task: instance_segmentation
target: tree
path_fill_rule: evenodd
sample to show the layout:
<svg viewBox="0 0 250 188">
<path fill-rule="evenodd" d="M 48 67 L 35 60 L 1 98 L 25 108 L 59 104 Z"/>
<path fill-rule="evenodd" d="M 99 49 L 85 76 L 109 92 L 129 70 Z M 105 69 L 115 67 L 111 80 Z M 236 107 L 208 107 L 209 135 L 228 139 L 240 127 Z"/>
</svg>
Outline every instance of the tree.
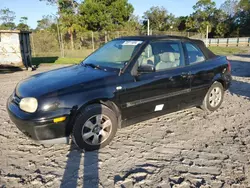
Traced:
<svg viewBox="0 0 250 188">
<path fill-rule="evenodd" d="M 224 22 L 227 32 L 229 29 L 229 32 L 225 35 L 228 36 L 236 37 L 243 36 L 249 36 L 250 34 L 250 0 L 227 0 L 221 5 L 221 9 L 227 16 L 227 18 L 225 22 Z M 219 27 L 218 25 L 217 31 L 225 27 L 223 25 L 222 27 L 222 22 Z"/>
<path fill-rule="evenodd" d="M 221 5 L 220 9 L 227 14 L 229 18 L 230 18 L 234 17 L 237 11 L 238 4 L 238 0 L 227 0 Z"/>
<path fill-rule="evenodd" d="M 26 17 L 21 17 L 19 22 L 21 22 L 17 25 L 17 29 L 27 31 L 29 30 L 29 26 L 27 24 L 28 18 Z"/>
<path fill-rule="evenodd" d="M 117 25 L 124 25 L 124 23 L 129 21 L 131 16 L 132 16 L 134 9 L 132 5 L 133 4 L 128 3 L 128 0 L 113 0 L 107 8 L 108 8 L 108 15 L 110 12 L 112 20 L 112 24 Z"/>
<path fill-rule="evenodd" d="M 143 24 L 146 28 L 148 18 L 150 21 L 150 27 L 154 30 L 165 31 L 169 29 L 175 22 L 175 18 L 173 14 L 168 14 L 168 11 L 163 7 L 154 6 L 149 9 L 151 10 L 146 11 L 143 16 L 144 21 L 145 20 Z"/>
<path fill-rule="evenodd" d="M 80 0 L 76 1 L 78 0 L 39 0 L 41 1 L 45 1 L 50 5 L 56 5 L 58 9 L 58 13 L 59 15 L 61 11 L 62 12 L 66 4 L 66 8 L 67 7 L 68 7 L 67 5 L 74 5 L 72 6 L 76 7 L 77 3 L 78 5 Z"/>
<path fill-rule="evenodd" d="M 221 10 L 216 8 L 216 3 L 211 0 L 200 0 L 193 6 L 194 12 L 187 20 L 186 25 L 189 30 L 189 31 L 193 31 L 198 32 L 205 34 L 208 26 L 209 28 L 210 35 L 213 36 L 217 34 L 216 31 L 219 32 L 219 35 L 224 35 L 220 32 L 225 31 L 226 33 L 226 29 L 221 29 L 226 27 L 226 25 L 221 26 L 223 25 L 220 24 L 217 29 L 218 24 L 226 21 L 227 17 L 225 13 Z"/>
<path fill-rule="evenodd" d="M 80 18 L 81 22 L 86 25 L 86 29 L 89 30 L 93 31 L 108 30 L 111 28 L 112 23 L 111 14 L 108 14 L 108 11 L 105 4 L 100 3 L 89 0 L 86 0 L 81 4 L 79 8 Z"/>
<path fill-rule="evenodd" d="M 11 22 L 7 22 L 9 23 L 4 23 L 0 25 L 0 30 L 14 30 L 16 27 L 15 23 Z"/>
<path fill-rule="evenodd" d="M 239 35 L 244 36 L 249 36 L 250 34 L 250 4 L 250 0 L 240 0 L 238 6 L 238 11 L 236 15 L 235 16 L 235 22 L 234 20 L 237 30 L 238 28 L 239 34 Z"/>
<path fill-rule="evenodd" d="M 239 8 L 244 11 L 250 11 L 250 0 L 240 0 L 239 4 L 238 5 Z"/>
<path fill-rule="evenodd" d="M 226 34 L 229 33 L 230 29 L 230 26 L 226 23 L 220 22 L 222 23 L 220 23 L 216 26 L 216 30 L 215 33 L 220 37 L 225 37 Z"/>
<path fill-rule="evenodd" d="M 216 5 L 217 4 L 213 1 L 209 0 L 199 0 L 193 7 L 193 8 L 195 12 L 199 12 L 203 14 L 204 15 L 206 15 L 206 17 L 211 14 L 212 14 L 215 9 Z"/>
<path fill-rule="evenodd" d="M 61 18 L 61 23 L 62 31 L 67 34 L 69 35 L 71 44 L 71 48 L 73 51 L 74 47 L 74 34 L 76 31 L 80 31 L 82 29 L 78 22 L 77 21 L 78 19 L 76 15 L 73 15 L 69 16 L 69 14 L 63 14 Z"/>
<path fill-rule="evenodd" d="M 78 17 L 76 14 L 78 10 L 78 2 L 75 0 L 39 0 L 42 1 L 46 1 L 48 4 L 57 6 L 58 10 L 57 15 L 58 13 L 59 17 L 58 21 L 60 22 L 60 26 L 62 27 L 62 30 L 64 33 L 69 35 L 71 43 L 71 49 L 74 49 L 74 36 L 75 30 L 80 28 Z"/>
<path fill-rule="evenodd" d="M 21 17 L 19 22 L 27 25 L 28 17 Z"/>
<path fill-rule="evenodd" d="M 180 16 L 182 17 L 178 17 L 176 20 L 177 27 L 179 31 L 185 31 L 186 29 L 186 24 L 188 17 L 189 16 Z"/>
<path fill-rule="evenodd" d="M 2 24 L 0 26 L 1 29 L 15 29 L 16 26 L 15 26 L 14 22 L 13 22 L 16 16 L 15 17 L 15 12 L 14 12 L 7 8 L 3 9 L 1 9 L 0 12 L 0 21 Z"/>
<path fill-rule="evenodd" d="M 71 44 L 71 48 L 73 51 L 74 47 L 74 34 L 76 30 L 80 30 L 81 28 L 78 21 L 78 15 L 76 14 L 78 6 L 78 4 L 76 1 L 72 0 L 61 0 L 58 2 L 59 8 L 60 21 L 62 28 L 62 30 L 69 35 Z"/>
<path fill-rule="evenodd" d="M 126 24 L 119 26 L 121 27 L 117 27 L 118 30 L 131 31 L 129 32 L 133 31 L 136 32 L 141 31 L 142 28 L 139 20 L 140 20 L 139 16 L 133 15 L 131 15 L 130 19 L 126 22 L 124 23 Z"/>
<path fill-rule="evenodd" d="M 42 19 L 37 21 L 38 24 L 36 30 L 50 30 L 54 27 L 55 29 L 56 25 L 56 20 L 52 17 L 54 16 L 48 15 L 45 16 L 44 15 Z"/>
<path fill-rule="evenodd" d="M 71 43 L 71 48 L 73 51 L 74 47 L 74 34 L 76 29 L 80 29 L 80 27 L 78 17 L 76 14 L 78 10 L 78 2 L 75 0 L 39 0 L 41 1 L 45 1 L 50 4 L 52 5 L 56 5 L 58 9 L 58 13 L 59 17 L 60 25 L 62 28 L 62 30 L 64 33 L 69 35 Z"/>
<path fill-rule="evenodd" d="M 133 6 L 126 0 L 86 0 L 80 4 L 79 9 L 80 16 L 80 20 L 86 28 L 88 30 L 94 31 L 107 30 L 114 30 L 120 27 L 125 25 L 125 23 L 129 21 L 132 14 L 134 10 Z"/>
<path fill-rule="evenodd" d="M 0 12 L 0 20 L 4 23 L 6 23 L 13 22 L 16 16 L 15 17 L 15 12 L 14 12 L 7 8 L 3 9 L 1 9 Z"/>
</svg>

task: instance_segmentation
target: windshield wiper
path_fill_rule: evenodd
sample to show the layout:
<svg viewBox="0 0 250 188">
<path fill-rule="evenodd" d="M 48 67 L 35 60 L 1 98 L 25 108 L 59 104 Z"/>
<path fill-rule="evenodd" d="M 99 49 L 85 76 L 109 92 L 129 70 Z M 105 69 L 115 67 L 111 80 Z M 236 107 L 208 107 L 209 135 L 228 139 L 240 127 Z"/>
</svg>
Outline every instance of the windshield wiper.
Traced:
<svg viewBox="0 0 250 188">
<path fill-rule="evenodd" d="M 100 66 L 98 65 L 97 65 L 90 63 L 85 64 L 87 63 L 82 64 L 85 66 L 93 67 L 92 68 L 101 70 Z"/>
</svg>

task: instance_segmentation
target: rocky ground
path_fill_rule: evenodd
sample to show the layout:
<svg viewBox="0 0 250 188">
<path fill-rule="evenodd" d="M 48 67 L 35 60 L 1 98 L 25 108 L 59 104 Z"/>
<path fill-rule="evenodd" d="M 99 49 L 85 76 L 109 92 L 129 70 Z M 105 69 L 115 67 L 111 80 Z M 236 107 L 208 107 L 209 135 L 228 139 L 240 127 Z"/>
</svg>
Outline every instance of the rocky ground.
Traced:
<svg viewBox="0 0 250 188">
<path fill-rule="evenodd" d="M 232 63 L 234 79 L 231 89 L 226 93 L 224 102 L 221 108 L 213 113 L 207 113 L 195 108 L 160 117 L 119 130 L 113 142 L 107 147 L 97 152 L 82 153 L 73 145 L 62 145 L 46 146 L 35 143 L 22 134 L 9 119 L 5 108 L 6 100 L 13 90 L 17 82 L 33 74 L 57 67 L 55 66 L 40 67 L 36 72 L 18 72 L 6 74 L 0 74 L 0 188 L 7 187 L 87 187 L 95 188 L 100 187 L 119 187 L 123 188 L 134 187 L 153 187 L 157 188 L 180 187 L 250 187 L 250 59 L 246 56 L 234 57 Z"/>
</svg>

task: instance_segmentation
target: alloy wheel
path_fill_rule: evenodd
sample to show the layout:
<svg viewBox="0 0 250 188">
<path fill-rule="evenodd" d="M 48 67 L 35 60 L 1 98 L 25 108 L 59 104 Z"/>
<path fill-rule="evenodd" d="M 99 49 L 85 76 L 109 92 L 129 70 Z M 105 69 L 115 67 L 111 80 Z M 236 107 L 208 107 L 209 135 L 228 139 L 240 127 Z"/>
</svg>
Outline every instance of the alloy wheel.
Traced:
<svg viewBox="0 0 250 188">
<path fill-rule="evenodd" d="M 87 120 L 83 126 L 82 131 L 82 137 L 85 142 L 91 145 L 99 145 L 106 141 L 109 137 L 111 133 L 112 129 L 112 123 L 109 117 L 106 116 L 102 114 L 97 115 L 93 116 Z"/>
<path fill-rule="evenodd" d="M 215 89 L 214 87 L 210 93 L 209 98 L 209 102 L 211 106 L 215 108 L 216 107 L 219 105 L 222 99 L 222 92 L 220 88 L 219 87 L 215 87 Z"/>
</svg>

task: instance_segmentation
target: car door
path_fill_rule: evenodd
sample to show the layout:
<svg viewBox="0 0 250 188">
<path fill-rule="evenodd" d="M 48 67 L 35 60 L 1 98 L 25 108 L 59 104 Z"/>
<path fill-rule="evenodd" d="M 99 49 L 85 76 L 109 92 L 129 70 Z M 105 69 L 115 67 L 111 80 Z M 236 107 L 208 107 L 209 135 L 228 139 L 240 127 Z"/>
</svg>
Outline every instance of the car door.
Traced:
<svg viewBox="0 0 250 188">
<path fill-rule="evenodd" d="M 200 105 L 202 102 L 210 86 L 211 82 L 215 75 L 213 69 L 210 68 L 210 66 L 209 59 L 208 61 L 200 48 L 195 44 L 190 42 L 186 42 L 185 44 L 184 42 L 184 50 L 187 57 L 187 61 L 190 73 L 191 80 L 191 92 L 189 96 L 190 98 L 189 100 L 192 105 Z"/>
<path fill-rule="evenodd" d="M 190 91 L 190 79 L 184 58 L 182 46 L 179 41 L 156 41 L 149 44 L 150 48 L 146 47 L 144 51 L 137 61 L 139 67 L 146 63 L 154 66 L 156 70 L 150 73 L 141 73 L 134 77 L 130 77 L 127 75 L 122 87 L 124 90 L 120 94 L 120 103 L 122 103 L 122 111 L 123 119 L 128 119 L 141 116 L 145 116 L 152 113 L 156 115 L 177 110 L 187 103 L 186 96 Z M 152 52 L 149 52 L 148 49 L 152 49 Z M 150 56 L 146 54 L 152 54 Z"/>
</svg>

